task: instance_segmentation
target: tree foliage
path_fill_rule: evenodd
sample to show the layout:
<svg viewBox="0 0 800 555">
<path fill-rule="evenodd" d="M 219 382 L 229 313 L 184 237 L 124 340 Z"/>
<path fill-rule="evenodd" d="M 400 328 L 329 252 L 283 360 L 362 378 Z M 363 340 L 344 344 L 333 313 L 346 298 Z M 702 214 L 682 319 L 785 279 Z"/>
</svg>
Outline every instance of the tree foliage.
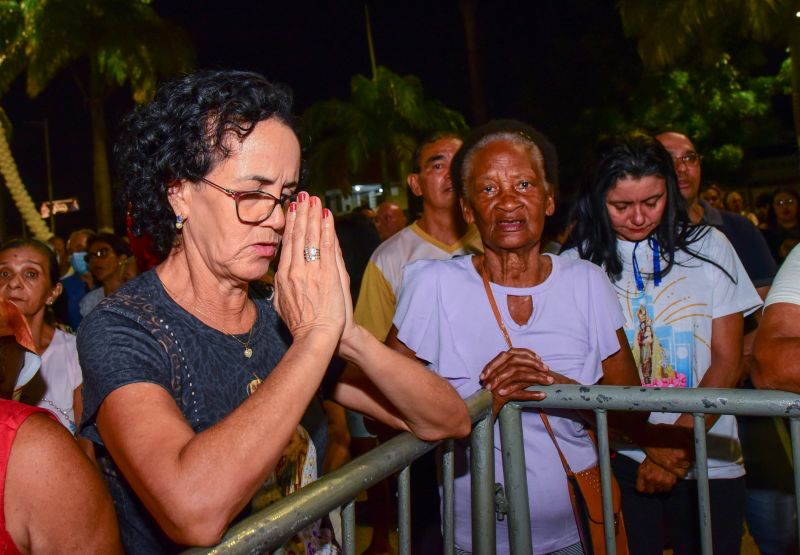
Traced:
<svg viewBox="0 0 800 555">
<path fill-rule="evenodd" d="M 351 80 L 349 100 L 332 99 L 315 104 L 302 115 L 302 134 L 305 145 L 309 150 L 309 162 L 312 186 L 323 188 L 341 187 L 372 172 L 377 174 L 386 186 L 394 179 L 403 180 L 418 140 L 424 135 L 441 130 L 464 132 L 467 128 L 464 117 L 436 100 L 425 98 L 422 85 L 418 77 L 412 75 L 400 76 L 379 65 L 372 79 L 360 74 L 354 76 Z"/>
<path fill-rule="evenodd" d="M 658 69 L 676 66 L 684 66 L 691 61 L 697 61 L 708 66 L 715 65 L 725 52 L 729 52 L 743 38 L 788 48 L 789 58 L 782 73 L 790 84 L 796 137 L 800 147 L 800 19 L 796 15 L 800 9 L 800 0 L 662 0 L 658 2 L 647 0 L 618 0 L 618 7 L 626 34 L 637 39 L 639 55 L 648 67 Z"/>
<path fill-rule="evenodd" d="M 139 103 L 149 100 L 155 92 L 158 80 L 190 69 L 195 63 L 195 54 L 188 36 L 181 29 L 158 16 L 148 0 L 20 0 L 0 2 L 0 98 L 6 93 L 13 82 L 24 73 L 28 95 L 33 98 L 40 94 L 57 74 L 80 60 L 88 60 L 89 74 L 79 79 L 89 107 L 93 139 L 95 202 L 98 227 L 112 227 L 113 223 L 103 103 L 112 89 L 129 85 L 134 100 Z"/>
<path fill-rule="evenodd" d="M 696 64 L 692 67 L 667 71 L 645 71 L 637 86 L 625 102 L 616 107 L 605 107 L 588 113 L 588 120 L 593 126 L 613 132 L 619 132 L 633 128 L 641 128 L 656 133 L 671 129 L 686 133 L 704 153 L 707 168 L 725 173 L 738 169 L 743 159 L 745 147 L 764 142 L 777 133 L 778 123 L 772 115 L 772 98 L 787 88 L 786 76 L 752 76 L 734 66 L 729 55 L 722 55 L 714 66 Z"/>
<path fill-rule="evenodd" d="M 760 42 L 774 42 L 788 46 L 790 35 L 798 30 L 796 14 L 800 6 L 797 0 L 662 0 L 655 2 L 648 0 L 617 0 L 625 34 L 637 38 L 639 54 L 646 65 L 655 68 L 666 68 L 690 58 L 700 58 L 711 64 L 716 63 L 719 55 L 728 50 L 732 39 L 751 38 Z"/>
<path fill-rule="evenodd" d="M 173 75 L 192 67 L 195 62 L 195 55 L 187 34 L 177 26 L 159 17 L 151 6 L 151 0 L 22 0 L 0 2 L 0 47 L 0 98 L 4 95 L 13 81 L 25 71 L 26 77 L 26 88 L 29 95 L 34 98 L 44 90 L 55 75 L 82 57 L 90 57 L 95 63 L 106 85 L 116 87 L 130 84 L 135 102 L 144 102 L 153 95 L 159 77 Z"/>
</svg>

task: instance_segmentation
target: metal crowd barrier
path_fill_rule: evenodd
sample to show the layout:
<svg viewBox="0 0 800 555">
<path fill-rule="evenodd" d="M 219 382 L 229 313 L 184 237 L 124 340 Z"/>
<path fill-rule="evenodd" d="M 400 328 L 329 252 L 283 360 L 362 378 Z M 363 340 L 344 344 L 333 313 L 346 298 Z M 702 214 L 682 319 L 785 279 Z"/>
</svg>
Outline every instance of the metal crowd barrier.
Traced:
<svg viewBox="0 0 800 555">
<path fill-rule="evenodd" d="M 693 413 L 702 554 L 712 555 L 710 508 L 707 468 L 705 414 L 727 414 L 789 418 L 793 461 L 800 461 L 800 395 L 777 391 L 726 389 L 677 389 L 605 386 L 556 385 L 534 388 L 548 392 L 544 401 L 508 403 L 499 416 L 511 552 L 515 555 L 532 554 L 530 523 L 522 443 L 521 408 L 527 407 L 592 410 L 596 415 L 607 554 L 615 554 L 612 506 L 607 410 Z M 343 550 L 346 555 L 355 555 L 355 496 L 396 471 L 400 471 L 398 487 L 399 554 L 410 555 L 409 463 L 437 446 L 439 442 L 425 442 L 403 433 L 333 472 L 231 527 L 220 544 L 212 548 L 194 548 L 185 553 L 242 554 L 261 553 L 282 544 L 296 533 L 337 507 L 343 507 Z M 495 553 L 495 492 L 491 395 L 483 390 L 466 400 L 474 426 L 471 436 L 472 535 L 474 555 L 491 555 Z M 447 440 L 443 457 L 443 525 L 445 554 L 454 554 L 453 444 Z M 800 465 L 794 464 L 794 473 L 797 510 L 800 515 Z"/>
</svg>

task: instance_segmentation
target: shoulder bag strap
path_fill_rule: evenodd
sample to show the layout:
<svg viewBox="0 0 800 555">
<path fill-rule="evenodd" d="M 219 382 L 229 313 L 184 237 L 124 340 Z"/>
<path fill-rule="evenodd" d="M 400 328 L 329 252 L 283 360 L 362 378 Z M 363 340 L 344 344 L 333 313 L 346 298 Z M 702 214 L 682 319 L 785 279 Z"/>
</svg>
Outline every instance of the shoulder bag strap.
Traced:
<svg viewBox="0 0 800 555">
<path fill-rule="evenodd" d="M 509 348 L 513 347 L 511 340 L 506 327 L 503 321 L 491 289 L 490 284 L 483 265 L 483 260 L 481 260 L 479 270 L 488 299 L 498 325 Z M 548 433 L 559 455 L 562 464 L 565 471 L 568 476 L 572 476 L 573 473 L 557 441 L 554 433 L 547 417 L 540 409 L 539 414 Z"/>
</svg>

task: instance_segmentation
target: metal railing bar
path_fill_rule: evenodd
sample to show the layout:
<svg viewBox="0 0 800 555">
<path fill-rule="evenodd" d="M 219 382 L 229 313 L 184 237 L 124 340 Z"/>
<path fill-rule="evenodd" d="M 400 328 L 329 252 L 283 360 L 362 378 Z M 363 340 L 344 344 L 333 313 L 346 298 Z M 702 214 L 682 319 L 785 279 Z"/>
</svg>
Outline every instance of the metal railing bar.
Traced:
<svg viewBox="0 0 800 555">
<path fill-rule="evenodd" d="M 444 448 L 442 456 L 442 472 L 443 508 L 442 512 L 443 530 L 443 539 L 444 555 L 455 555 L 454 529 L 455 513 L 455 505 L 454 482 L 455 475 L 454 460 L 454 440 L 451 439 L 444 442 Z"/>
<path fill-rule="evenodd" d="M 602 409 L 596 409 L 595 413 L 597 428 L 598 457 L 600 469 L 601 488 L 604 525 L 604 536 L 607 555 L 616 555 L 616 540 L 611 477 L 612 473 L 610 459 L 607 413 Z"/>
<path fill-rule="evenodd" d="M 244 519 L 229 529 L 221 543 L 211 548 L 193 548 L 186 551 L 192 554 L 215 554 L 219 553 L 244 554 L 261 551 L 281 545 L 295 534 L 326 514 L 331 510 L 357 497 L 360 492 L 398 471 L 423 454 L 437 446 L 439 442 L 425 442 L 409 434 L 402 434 L 391 439 L 355 460 L 328 474 L 324 477 L 305 486 L 293 494 Z"/>
<path fill-rule="evenodd" d="M 702 555 L 712 555 L 713 551 L 712 540 L 712 533 L 710 511 L 710 497 L 708 471 L 705 416 L 703 413 L 693 413 L 694 423 L 695 465 L 698 499 L 701 551 Z"/>
<path fill-rule="evenodd" d="M 530 516 L 521 413 L 520 407 L 513 405 L 507 405 L 499 412 L 499 422 L 502 450 L 502 458 L 505 487 L 505 496 L 508 502 L 508 526 L 509 544 L 511 551 L 514 555 L 533 555 L 532 541 L 531 520 Z"/>
<path fill-rule="evenodd" d="M 410 489 L 410 474 L 411 470 L 408 465 L 399 473 L 398 480 L 398 525 L 399 529 L 398 538 L 398 549 L 399 555 L 410 555 L 411 547 L 410 512 L 411 514 L 410 498 L 411 494 Z"/>
<path fill-rule="evenodd" d="M 342 546 L 344 555 L 355 555 L 356 548 L 355 535 L 355 500 L 351 500 L 342 507 Z"/>
<path fill-rule="evenodd" d="M 217 546 L 188 548 L 186 554 L 245 554 L 261 552 L 265 549 L 272 549 L 282 544 L 293 535 L 332 510 L 353 499 L 362 491 L 401 469 L 426 452 L 436 447 L 439 442 L 425 442 L 407 433 L 393 438 L 374 449 L 285 498 L 242 520 L 231 527 Z M 491 395 L 488 391 L 482 390 L 465 400 L 473 423 L 486 415 L 487 410 L 491 411 Z"/>
<path fill-rule="evenodd" d="M 494 555 L 496 548 L 494 481 L 495 474 L 494 467 L 494 459 L 493 422 L 491 409 L 485 413 L 483 418 L 476 423 L 470 438 L 471 452 L 470 464 L 472 505 L 472 552 L 476 555 Z"/>
<path fill-rule="evenodd" d="M 660 412 L 726 414 L 787 417 L 800 416 L 800 395 L 779 391 L 732 389 L 700 388 L 690 389 L 625 386 L 588 386 L 571 384 L 530 387 L 531 391 L 544 391 L 548 396 L 542 401 L 514 401 L 517 405 L 526 407 L 592 410 L 596 408 L 620 411 L 645 411 Z"/>
<path fill-rule="evenodd" d="M 404 467 L 438 444 L 421 441 L 408 433 L 395 438 L 322 478 L 231 527 L 220 545 L 210 548 L 193 548 L 186 553 L 254 553 L 279 546 L 294 534 L 333 509 L 351 501 L 362 491 Z M 555 385 L 532 388 L 547 392 L 548 397 L 542 401 L 513 403 L 522 407 L 606 410 L 679 412 L 789 417 L 792 441 L 792 453 L 795 461 L 800 461 L 800 396 L 782 391 L 710 389 L 671 389 L 605 386 Z M 494 483 L 487 478 L 487 491 L 491 490 L 482 503 L 487 534 L 483 535 L 479 544 L 473 545 L 475 555 L 484 553 L 478 549 L 492 542 L 486 553 L 494 553 Z M 491 409 L 491 393 L 482 390 L 466 400 L 473 423 L 485 418 Z M 800 493 L 800 463 L 794 466 L 796 493 Z M 601 470 L 603 463 L 602 434 L 598 434 Z M 796 495 L 799 511 L 800 515 L 800 495 Z M 484 529 L 473 526 L 473 532 Z M 487 444 L 491 456 L 492 443 Z M 800 538 L 800 520 L 797 533 Z"/>
<path fill-rule="evenodd" d="M 797 517 L 800 517 L 800 417 L 792 417 L 790 420 L 790 428 L 794 479 L 795 494 Z M 798 529 L 798 537 L 800 540 L 800 518 L 796 518 Z"/>
</svg>

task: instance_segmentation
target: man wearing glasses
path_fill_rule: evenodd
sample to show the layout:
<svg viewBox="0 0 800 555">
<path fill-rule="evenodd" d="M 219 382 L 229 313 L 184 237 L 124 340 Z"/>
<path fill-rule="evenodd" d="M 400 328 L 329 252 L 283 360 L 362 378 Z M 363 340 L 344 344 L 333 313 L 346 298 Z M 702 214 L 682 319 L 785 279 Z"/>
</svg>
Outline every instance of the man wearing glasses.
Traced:
<svg viewBox="0 0 800 555">
<path fill-rule="evenodd" d="M 670 130 L 656 136 L 673 158 L 681 195 L 685 199 L 690 220 L 695 224 L 703 224 L 715 227 L 724 233 L 735 249 L 760 296 L 764 299 L 777 271 L 777 266 L 761 233 L 748 219 L 740 215 L 714 208 L 699 196 L 701 181 L 701 157 L 690 139 L 685 135 Z"/>
<path fill-rule="evenodd" d="M 780 437 L 787 432 L 780 428 L 783 424 L 777 419 L 762 419 L 737 417 L 747 476 L 746 520 L 750 532 L 763 552 L 789 552 L 794 535 L 785 531 L 794 529 L 794 497 L 791 493 L 791 468 L 781 446 Z M 681 133 L 669 131 L 656 136 L 673 158 L 680 191 L 686 202 L 690 220 L 695 224 L 709 225 L 721 230 L 730 241 L 762 299 L 766 297 L 777 271 L 777 266 L 760 231 L 744 216 L 715 208 L 699 197 L 701 178 L 701 157 L 690 139 Z M 752 347 L 761 312 L 757 312 L 745 320 L 744 352 L 747 375 L 752 362 Z M 776 551 L 771 551 L 769 545 L 783 545 Z"/>
</svg>

